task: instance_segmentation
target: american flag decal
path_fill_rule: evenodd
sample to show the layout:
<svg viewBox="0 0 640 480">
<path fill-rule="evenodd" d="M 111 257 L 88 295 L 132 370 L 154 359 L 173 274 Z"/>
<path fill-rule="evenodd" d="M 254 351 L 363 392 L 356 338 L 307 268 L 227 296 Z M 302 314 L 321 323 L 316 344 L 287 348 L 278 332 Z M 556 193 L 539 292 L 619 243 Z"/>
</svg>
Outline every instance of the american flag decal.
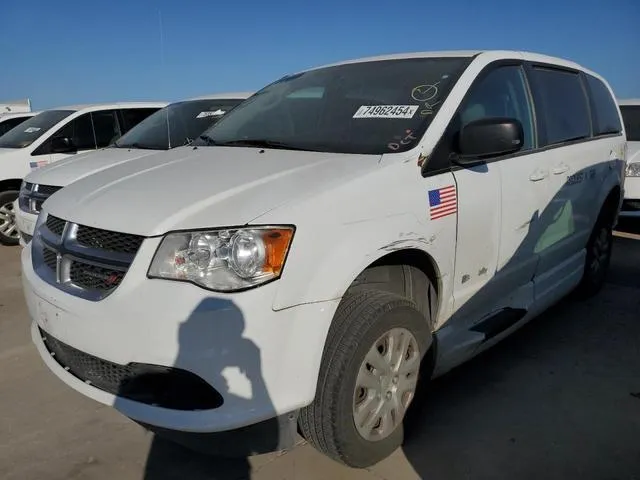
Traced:
<svg viewBox="0 0 640 480">
<path fill-rule="evenodd" d="M 428 191 L 428 194 L 430 210 L 430 219 L 434 220 L 453 214 L 457 213 L 457 200 L 456 189 L 454 185 L 450 185 L 442 188 Z"/>
<path fill-rule="evenodd" d="M 30 167 L 31 169 L 35 169 L 47 165 L 49 162 L 45 160 L 39 160 L 41 161 L 31 162 L 30 163 Z"/>
</svg>

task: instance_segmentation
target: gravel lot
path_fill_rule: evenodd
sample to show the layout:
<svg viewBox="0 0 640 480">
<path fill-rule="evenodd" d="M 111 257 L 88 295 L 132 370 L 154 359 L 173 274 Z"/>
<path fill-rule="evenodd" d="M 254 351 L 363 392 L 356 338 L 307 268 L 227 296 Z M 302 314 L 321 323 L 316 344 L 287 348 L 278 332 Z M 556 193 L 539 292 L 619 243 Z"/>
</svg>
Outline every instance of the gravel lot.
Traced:
<svg viewBox="0 0 640 480">
<path fill-rule="evenodd" d="M 156 439 L 119 414 L 73 392 L 47 371 L 30 342 L 27 315 L 20 284 L 19 248 L 0 248 L 0 480 L 142 479 L 227 479 L 244 478 L 267 479 L 403 479 L 426 478 L 430 480 L 485 479 L 576 479 L 621 480 L 640 479 L 640 236 L 627 234 L 616 239 L 613 264 L 606 289 L 596 298 L 584 303 L 565 301 L 491 350 L 434 383 L 431 401 L 414 434 L 395 455 L 370 470 L 348 470 L 326 459 L 302 442 L 291 453 L 266 455 L 236 461 L 204 457 Z M 622 225 L 624 231 L 635 233 L 632 225 Z"/>
</svg>

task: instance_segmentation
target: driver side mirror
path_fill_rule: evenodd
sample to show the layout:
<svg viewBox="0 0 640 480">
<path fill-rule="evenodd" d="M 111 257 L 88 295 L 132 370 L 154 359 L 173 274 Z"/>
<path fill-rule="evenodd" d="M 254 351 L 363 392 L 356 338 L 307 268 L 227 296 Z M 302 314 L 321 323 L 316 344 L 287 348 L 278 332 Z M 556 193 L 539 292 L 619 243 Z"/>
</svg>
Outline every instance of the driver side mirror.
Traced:
<svg viewBox="0 0 640 480">
<path fill-rule="evenodd" d="M 51 153 L 76 153 L 77 149 L 73 142 L 72 138 L 66 137 L 53 137 L 51 140 Z"/>
<path fill-rule="evenodd" d="M 458 154 L 454 162 L 464 166 L 476 165 L 483 162 L 485 158 L 505 155 L 519 151 L 524 143 L 524 131 L 520 121 L 512 118 L 485 118 L 468 123 L 462 127 L 458 137 Z"/>
</svg>

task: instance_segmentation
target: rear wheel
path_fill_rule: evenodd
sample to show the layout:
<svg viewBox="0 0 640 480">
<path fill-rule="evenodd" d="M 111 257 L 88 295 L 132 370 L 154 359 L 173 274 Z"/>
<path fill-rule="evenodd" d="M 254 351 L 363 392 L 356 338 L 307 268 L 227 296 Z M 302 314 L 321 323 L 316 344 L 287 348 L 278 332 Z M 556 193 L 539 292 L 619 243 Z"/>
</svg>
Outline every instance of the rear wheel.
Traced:
<svg viewBox="0 0 640 480">
<path fill-rule="evenodd" d="M 578 296 L 585 298 L 591 297 L 599 292 L 602 288 L 605 282 L 611 259 L 613 243 L 613 230 L 614 216 L 608 208 L 603 208 L 597 220 L 588 242 L 583 277 L 577 289 Z"/>
<path fill-rule="evenodd" d="M 340 462 L 353 467 L 367 467 L 389 456 L 403 441 L 403 421 L 408 408 L 418 392 L 421 361 L 431 345 L 431 336 L 428 319 L 420 313 L 412 301 L 395 294 L 377 290 L 363 290 L 345 297 L 338 308 L 326 341 L 315 400 L 300 412 L 299 422 L 302 435 L 321 452 Z"/>
<path fill-rule="evenodd" d="M 15 213 L 13 203 L 18 197 L 19 192 L 17 191 L 10 190 L 8 191 L 0 192 L 0 243 L 7 245 L 18 245 L 19 241 L 19 232 L 15 220 Z"/>
</svg>

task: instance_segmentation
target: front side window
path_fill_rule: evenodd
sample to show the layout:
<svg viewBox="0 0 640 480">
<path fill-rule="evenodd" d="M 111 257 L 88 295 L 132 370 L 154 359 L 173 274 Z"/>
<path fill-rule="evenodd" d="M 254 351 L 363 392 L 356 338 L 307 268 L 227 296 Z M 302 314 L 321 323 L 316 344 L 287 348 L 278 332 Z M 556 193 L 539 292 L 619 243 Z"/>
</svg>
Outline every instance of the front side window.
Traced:
<svg viewBox="0 0 640 480">
<path fill-rule="evenodd" d="M 131 148 L 165 150 L 189 144 L 196 139 L 206 130 L 242 101 L 241 99 L 208 99 L 206 100 L 193 100 L 174 103 L 156 112 L 141 122 L 120 138 L 113 146 L 120 148 Z"/>
<path fill-rule="evenodd" d="M 342 153 L 369 154 L 382 154 L 409 150 L 417 144 L 461 73 L 471 61 L 470 57 L 400 59 L 354 63 L 316 69 L 285 77 L 264 88 L 232 111 L 204 134 L 205 139 L 193 143 L 200 145 L 254 146 Z"/>
<path fill-rule="evenodd" d="M 590 92 L 593 106 L 592 116 L 594 128 L 594 136 L 620 133 L 622 128 L 617 106 L 611 94 L 603 82 L 590 75 L 586 76 Z"/>
<path fill-rule="evenodd" d="M 468 96 L 464 101 L 454 121 L 461 127 L 472 121 L 489 118 L 510 118 L 518 120 L 523 125 L 524 139 L 522 150 L 532 149 L 534 145 L 534 126 L 531 105 L 529 99 L 524 72 L 521 66 L 503 66 L 491 71 L 474 84 Z"/>
<path fill-rule="evenodd" d="M 107 146 L 119 138 L 121 134 L 117 119 L 115 110 L 107 110 L 103 111 L 97 111 L 91 113 L 97 148 L 102 148 Z"/>
<path fill-rule="evenodd" d="M 71 110 L 49 110 L 34 116 L 25 121 L 1 137 L 0 138 L 0 148 L 14 148 L 18 149 L 27 147 L 47 132 L 58 123 L 73 113 L 75 113 Z"/>
<path fill-rule="evenodd" d="M 625 127 L 627 140 L 630 141 L 640 141 L 640 105 L 636 106 L 623 105 L 619 107 L 622 115 Z"/>
<path fill-rule="evenodd" d="M 90 113 L 86 113 L 77 117 L 68 123 L 55 133 L 51 138 L 68 138 L 75 149 L 79 150 L 91 150 L 96 148 L 94 137 L 94 133 Z M 52 141 L 50 140 L 41 146 L 39 153 L 51 153 L 50 149 L 46 145 Z"/>
<path fill-rule="evenodd" d="M 534 98 L 537 108 L 537 116 L 540 127 L 546 138 L 545 145 L 552 145 L 574 140 L 589 138 L 591 134 L 590 114 L 586 95 L 580 77 L 578 73 L 547 68 L 539 68 L 535 67 L 532 73 L 537 85 L 537 89 L 534 93 Z"/>
</svg>

